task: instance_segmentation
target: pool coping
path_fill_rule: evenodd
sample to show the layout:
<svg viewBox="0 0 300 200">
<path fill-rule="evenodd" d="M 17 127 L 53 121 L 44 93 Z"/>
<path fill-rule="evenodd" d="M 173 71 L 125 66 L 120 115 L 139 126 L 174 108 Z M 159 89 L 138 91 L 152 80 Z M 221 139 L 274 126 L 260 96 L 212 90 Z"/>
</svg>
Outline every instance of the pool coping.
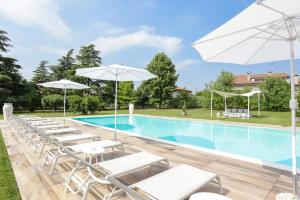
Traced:
<svg viewBox="0 0 300 200">
<path fill-rule="evenodd" d="M 194 150 L 212 154 L 226 157 L 235 159 L 252 163 L 260 165 L 274 168 L 290 172 L 292 172 L 292 168 L 282 164 L 279 164 L 249 157 L 245 156 L 242 156 L 234 154 L 206 148 L 187 144 L 183 144 L 169 141 L 151 137 L 144 136 L 139 134 L 127 131 L 117 129 L 117 133 L 127 134 L 128 135 L 154 141 L 182 147 Z M 93 116 L 80 116 L 65 118 L 68 120 L 100 128 L 111 131 L 116 131 L 114 130 L 116 129 L 103 126 L 81 121 L 74 119 L 75 118 L 85 118 L 102 117 L 106 117 L 110 116 L 112 117 L 115 115 L 95 115 Z M 136 116 L 144 116 L 154 118 L 161 118 L 181 120 L 186 120 L 187 118 L 170 117 L 164 116 L 145 115 L 141 114 L 133 114 Z M 188 118 L 192 121 L 202 121 L 214 123 L 217 124 L 225 124 L 221 121 L 216 122 L 216 120 L 205 120 Z M 247 125 L 248 126 L 260 128 L 279 129 L 278 127 Z M 244 126 L 246 125 L 226 123 L 226 124 L 230 125 L 228 124 L 239 126 Z M 118 114 L 118 116 L 127 116 L 130 114 Z M 283 127 L 282 126 L 281 130 L 290 130 Z M 296 173 L 300 173 L 300 168 L 298 168 Z"/>
</svg>

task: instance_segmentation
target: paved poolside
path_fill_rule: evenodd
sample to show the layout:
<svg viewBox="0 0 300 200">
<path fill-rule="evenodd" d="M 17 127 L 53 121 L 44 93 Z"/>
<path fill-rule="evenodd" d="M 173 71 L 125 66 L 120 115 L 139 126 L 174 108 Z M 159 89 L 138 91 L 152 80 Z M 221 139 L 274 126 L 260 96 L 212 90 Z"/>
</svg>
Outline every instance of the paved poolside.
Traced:
<svg viewBox="0 0 300 200">
<path fill-rule="evenodd" d="M 189 149 L 177 146 L 140 138 L 120 133 L 117 138 L 125 144 L 125 149 L 130 152 L 135 152 L 145 150 L 165 157 L 169 159 L 172 166 L 182 163 L 190 164 L 196 167 L 214 172 L 221 175 L 225 195 L 237 200 L 275 199 L 276 193 L 290 191 L 292 184 L 289 172 L 265 166 L 255 164 L 230 158 Z M 59 165 L 58 169 L 60 173 L 50 176 L 48 175 L 49 167 L 43 167 L 37 154 L 33 153 L 32 148 L 24 145 L 24 141 L 13 134 L 11 129 L 7 126 L 5 122 L 1 121 L 0 126 L 8 151 L 15 174 L 18 185 L 23 199 L 81 199 L 81 195 L 64 194 L 64 180 L 74 165 L 73 161 L 67 160 Z M 67 124 L 76 127 L 82 131 L 92 133 L 106 139 L 110 139 L 114 136 L 112 132 L 101 128 L 83 124 L 72 121 L 67 121 Z M 107 188 L 100 186 L 93 190 L 89 194 L 88 199 L 102 199 L 103 195 L 108 192 Z M 145 171 L 141 171 L 121 178 L 129 184 L 145 178 Z M 203 191 L 218 192 L 218 187 L 212 184 L 200 190 Z M 151 170 L 151 174 L 157 173 L 165 169 L 156 168 Z M 113 198 L 115 199 L 127 199 L 126 195 Z"/>
</svg>

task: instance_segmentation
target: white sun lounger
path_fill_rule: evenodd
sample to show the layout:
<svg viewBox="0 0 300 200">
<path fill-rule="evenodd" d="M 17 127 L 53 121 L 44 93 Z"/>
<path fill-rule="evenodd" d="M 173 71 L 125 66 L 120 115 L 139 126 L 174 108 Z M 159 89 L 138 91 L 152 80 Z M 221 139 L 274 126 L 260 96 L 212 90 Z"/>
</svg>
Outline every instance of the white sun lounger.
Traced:
<svg viewBox="0 0 300 200">
<path fill-rule="evenodd" d="M 49 124 L 45 125 L 43 124 L 39 126 L 36 126 L 36 129 L 41 130 L 46 130 L 55 129 L 68 128 L 68 126 L 61 124 Z"/>
<path fill-rule="evenodd" d="M 82 154 L 86 148 L 92 148 L 94 147 L 107 149 L 111 148 L 114 152 L 115 148 L 121 148 L 124 152 L 123 145 L 120 141 L 104 140 L 99 140 L 101 141 L 97 141 L 79 144 L 75 145 L 68 146 L 64 147 L 67 148 L 71 150 L 73 154 Z M 52 175 L 60 158 L 68 156 L 69 155 L 64 152 L 64 149 L 62 149 L 58 148 L 58 150 L 53 152 L 54 151 L 49 151 L 46 155 L 43 160 L 45 165 L 50 164 L 48 163 L 52 162 L 52 166 L 50 170 L 49 175 Z"/>
<path fill-rule="evenodd" d="M 49 121 L 42 121 L 30 123 L 32 126 L 37 126 L 35 127 L 50 125 L 58 125 L 59 123 L 60 122 L 56 122 L 48 120 Z"/>
<path fill-rule="evenodd" d="M 62 144 L 64 143 L 77 141 L 81 140 L 94 139 L 100 139 L 100 137 L 89 133 L 84 133 L 80 134 L 75 134 L 73 135 L 59 136 L 52 139 Z"/>
<path fill-rule="evenodd" d="M 69 133 L 80 133 L 80 130 L 79 130 L 75 128 L 70 127 L 66 128 L 58 129 L 48 130 L 42 131 L 42 133 L 47 135 L 50 136 L 55 135 L 59 135 Z"/>
<path fill-rule="evenodd" d="M 169 169 L 163 172 L 141 181 L 132 185 L 133 186 L 126 187 L 115 179 L 111 181 L 119 187 L 124 190 L 131 199 L 138 200 L 150 199 L 153 200 L 183 200 L 185 199 L 209 183 L 213 182 L 218 184 L 220 188 L 220 191 L 222 194 L 223 190 L 221 183 L 220 176 L 214 173 L 199 169 L 186 164 L 182 164 L 175 167 Z"/>
<path fill-rule="evenodd" d="M 75 134 L 61 135 L 55 136 L 57 137 L 52 137 L 49 143 L 43 143 L 41 148 L 40 155 L 42 155 L 44 149 L 47 144 L 51 146 L 48 151 L 49 152 L 55 150 L 57 150 L 57 145 L 55 142 L 60 143 L 58 144 L 63 145 L 64 143 L 80 141 L 81 140 L 90 140 L 88 139 L 96 140 L 100 140 L 101 138 L 92 134 L 88 133 L 84 133 L 80 134 L 76 133 Z M 56 148 L 52 148 L 55 147 L 56 147 Z"/>
<path fill-rule="evenodd" d="M 35 134 L 35 140 L 33 140 L 33 136 L 31 136 L 30 140 L 29 145 L 32 145 L 34 149 L 34 153 L 35 152 L 40 148 L 42 149 L 39 152 L 39 158 L 41 155 L 45 145 L 49 143 L 49 139 L 54 136 L 58 135 L 69 134 L 80 134 L 80 130 L 79 130 L 75 128 L 68 127 L 68 128 L 55 129 L 45 130 L 38 130 Z"/>
<path fill-rule="evenodd" d="M 89 191 L 92 186 L 99 185 L 109 185 L 112 183 L 107 180 L 109 176 L 110 177 L 117 177 L 137 171 L 153 165 L 161 163 L 165 163 L 169 168 L 169 163 L 165 158 L 146 152 L 140 152 L 102 162 L 95 164 L 98 169 L 103 173 L 103 177 L 99 178 L 94 175 L 90 167 L 87 167 L 89 174 L 84 179 L 79 176 L 76 171 L 79 166 L 78 164 L 75 169 L 71 172 L 70 176 L 66 179 L 66 188 L 65 192 L 70 191 L 74 194 L 81 192 L 84 194 L 82 200 L 85 200 Z M 116 190 L 116 185 L 110 194 L 105 195 L 104 199 L 109 197 L 116 192 L 120 192 Z M 71 182 L 75 183 L 77 189 L 73 189 L 71 186 Z"/>
</svg>

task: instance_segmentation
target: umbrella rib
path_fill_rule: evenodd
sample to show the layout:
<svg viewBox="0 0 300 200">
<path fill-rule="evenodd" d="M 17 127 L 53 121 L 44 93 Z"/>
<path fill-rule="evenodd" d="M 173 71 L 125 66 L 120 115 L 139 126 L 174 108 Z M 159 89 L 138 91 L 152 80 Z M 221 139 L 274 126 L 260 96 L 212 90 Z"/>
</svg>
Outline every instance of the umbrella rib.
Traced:
<svg viewBox="0 0 300 200">
<path fill-rule="evenodd" d="M 274 25 L 275 24 L 280 23 L 281 18 L 277 20 L 274 20 L 274 21 L 259 25 L 247 28 L 237 31 L 236 31 L 229 33 L 219 36 L 209 39 L 202 41 L 197 41 L 191 44 L 194 45 L 199 44 L 211 41 L 217 39 L 229 36 L 235 34 L 246 31 L 257 28 L 258 27 L 264 26 L 272 24 Z"/>
<path fill-rule="evenodd" d="M 269 39 L 267 40 L 278 41 L 282 41 L 282 39 L 274 38 L 270 38 L 272 39 L 265 37 L 252 37 L 255 39 L 260 39 L 265 40 Z"/>
<path fill-rule="evenodd" d="M 231 49 L 237 46 L 251 38 L 252 38 L 263 32 L 264 31 L 259 31 L 261 32 L 255 33 L 255 34 L 250 36 L 239 42 L 229 47 L 224 50 L 223 50 L 220 52 L 212 56 L 207 59 L 204 60 L 207 61 L 212 59 Z M 278 24 L 273 24 L 273 25 L 265 29 L 268 29 L 275 25 L 276 25 Z"/>
<path fill-rule="evenodd" d="M 278 31 L 277 29 L 275 33 L 275 34 L 267 30 L 259 29 L 261 28 L 255 28 L 258 30 L 262 31 L 271 35 L 271 36 L 275 36 L 274 35 L 284 40 L 285 40 L 289 39 L 285 37 L 277 34 L 276 33 Z M 281 28 L 281 25 L 280 26 Z"/>
<path fill-rule="evenodd" d="M 285 14 L 285 13 L 278 10 L 274 8 L 269 6 L 266 4 L 265 4 L 261 1 L 257 1 L 257 4 L 266 8 L 273 11 L 274 12 L 275 12 L 282 15 L 284 19 L 285 18 L 288 18 L 289 16 Z"/>
<path fill-rule="evenodd" d="M 266 42 L 265 40 L 262 45 L 253 53 L 245 63 L 247 65 L 248 65 L 252 58 L 256 55 L 257 55 L 257 54 L 269 41 L 274 35 L 277 35 L 276 32 L 279 31 L 284 24 L 284 21 L 274 32 L 267 40 L 266 38 Z"/>
</svg>

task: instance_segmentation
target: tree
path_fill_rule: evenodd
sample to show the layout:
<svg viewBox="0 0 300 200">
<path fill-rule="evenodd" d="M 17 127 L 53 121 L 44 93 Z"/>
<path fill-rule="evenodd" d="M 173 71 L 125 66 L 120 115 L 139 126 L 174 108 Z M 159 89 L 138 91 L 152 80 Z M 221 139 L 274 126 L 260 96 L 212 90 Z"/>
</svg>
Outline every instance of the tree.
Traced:
<svg viewBox="0 0 300 200">
<path fill-rule="evenodd" d="M 98 67 L 102 64 L 101 52 L 95 49 L 95 45 L 91 44 L 87 46 L 84 46 L 80 47 L 79 53 L 76 57 L 80 68 Z"/>
<path fill-rule="evenodd" d="M 73 68 L 75 75 L 75 70 L 78 68 L 82 68 L 99 67 L 102 63 L 101 52 L 95 49 L 95 45 L 91 44 L 87 46 L 81 46 L 79 52 L 79 53 L 76 57 L 77 61 L 77 65 Z M 85 84 L 91 87 L 91 91 L 92 91 L 98 95 L 102 94 L 101 93 L 100 90 L 101 84 L 102 86 L 103 81 L 92 81 L 92 80 L 88 78 L 81 77 L 75 76 L 77 77 L 74 77 L 76 81 L 80 82 L 83 84 Z"/>
<path fill-rule="evenodd" d="M 157 105 L 160 109 L 164 103 L 166 103 L 167 100 L 172 98 L 172 94 L 174 91 L 176 86 L 176 82 L 178 78 L 178 76 L 176 73 L 175 65 L 173 64 L 171 60 L 166 54 L 162 53 L 159 53 L 155 55 L 155 56 L 149 64 L 148 63 L 147 70 L 148 70 L 159 77 L 152 79 L 145 82 L 145 84 L 149 84 L 149 88 L 151 92 L 150 97 L 150 103 L 153 105 Z"/>
<path fill-rule="evenodd" d="M 137 106 L 142 107 L 140 108 L 145 108 L 150 106 L 149 100 L 150 102 L 150 97 L 151 93 L 149 87 L 150 87 L 149 83 L 145 82 L 144 82 L 137 88 L 136 95 L 136 102 Z"/>
<path fill-rule="evenodd" d="M 280 78 L 271 77 L 267 77 L 260 86 L 263 96 L 263 105 L 266 110 L 273 111 L 285 111 L 289 110 L 290 91 L 290 87 L 288 83 L 284 80 Z"/>
<path fill-rule="evenodd" d="M 7 36 L 7 32 L 6 32 L 2 30 L 0 30 L 0 52 L 7 52 L 9 47 L 13 46 L 10 44 L 9 45 L 10 40 Z"/>
<path fill-rule="evenodd" d="M 210 108 L 211 94 L 211 89 L 226 92 L 232 92 L 232 84 L 234 79 L 234 75 L 230 72 L 226 71 L 222 71 L 218 76 L 216 80 L 206 84 L 206 88 L 202 91 L 200 93 L 196 94 L 199 98 L 200 104 L 201 107 L 206 108 Z M 216 109 L 224 109 L 224 98 L 217 94 L 213 93 L 213 108 Z M 227 100 L 228 106 L 229 104 L 230 106 L 232 102 L 235 102 L 235 99 L 231 98 Z M 237 102 L 241 99 L 237 98 L 236 100 Z"/>
<path fill-rule="evenodd" d="M 20 68 L 21 70 L 21 66 L 17 64 L 17 60 L 13 58 L 9 57 L 6 57 L 1 54 L 2 52 L 4 53 L 8 51 L 8 47 L 10 47 L 9 41 L 10 41 L 8 37 L 6 32 L 0 30 L 0 94 L 1 92 L 0 99 L 0 105 L 4 103 L 5 101 L 10 102 L 14 102 L 14 103 L 18 100 L 17 96 L 22 96 L 24 93 L 23 84 L 22 86 L 23 78 L 19 73 Z"/>
<path fill-rule="evenodd" d="M 31 80 L 34 84 L 36 84 L 46 82 L 50 80 L 50 75 L 48 71 L 49 66 L 48 65 L 48 61 L 44 60 L 42 61 L 41 61 L 39 65 L 36 69 L 36 70 L 33 71 L 33 76 Z"/>
<path fill-rule="evenodd" d="M 221 91 L 228 92 L 232 91 L 232 84 L 234 80 L 234 76 L 233 73 L 226 71 L 222 71 L 218 77 L 216 81 L 213 86 L 215 90 L 219 90 Z"/>
<path fill-rule="evenodd" d="M 135 98 L 134 85 L 132 81 L 127 81 L 129 82 L 119 82 L 118 100 L 118 103 L 120 107 L 127 107 L 129 103 L 133 103 L 135 100 Z"/>
<path fill-rule="evenodd" d="M 71 70 L 72 65 L 75 64 L 75 58 L 73 57 L 73 53 L 74 49 L 72 49 L 68 51 L 66 55 L 58 59 L 58 64 L 51 67 L 52 73 L 52 79 L 54 80 L 58 80 L 66 78 L 69 78 L 65 76 L 67 75 L 69 70 Z"/>
</svg>

